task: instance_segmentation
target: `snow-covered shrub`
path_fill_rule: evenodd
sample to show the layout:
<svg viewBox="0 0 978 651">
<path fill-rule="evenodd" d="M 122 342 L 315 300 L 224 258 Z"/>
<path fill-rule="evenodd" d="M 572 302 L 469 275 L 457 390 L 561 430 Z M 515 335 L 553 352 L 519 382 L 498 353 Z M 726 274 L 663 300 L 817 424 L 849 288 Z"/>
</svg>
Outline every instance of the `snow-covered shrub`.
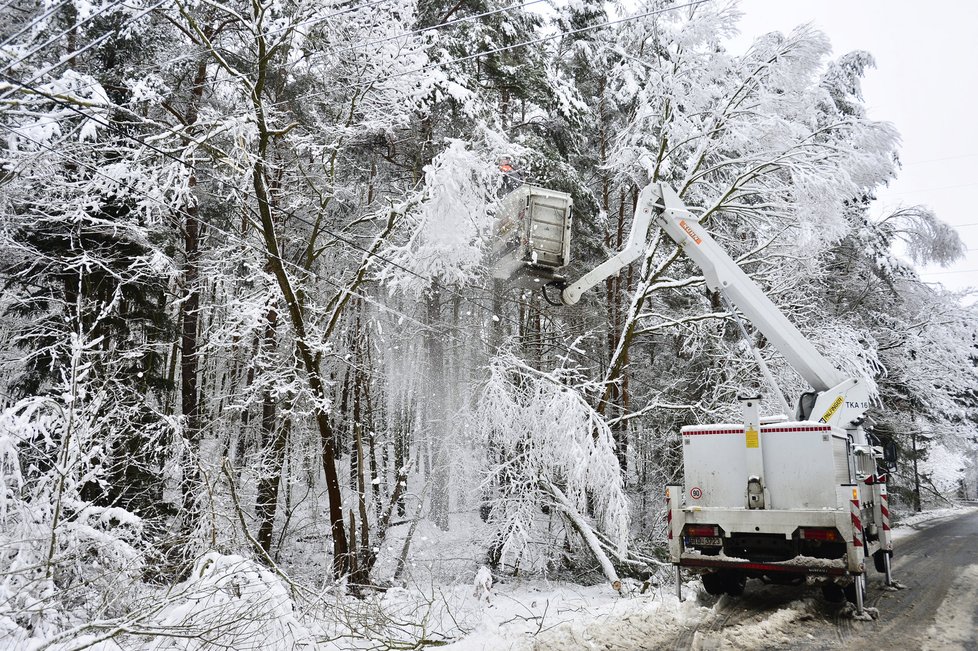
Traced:
<svg viewBox="0 0 978 651">
<path fill-rule="evenodd" d="M 164 649 L 186 649 L 225 648 L 242 650 L 251 649 L 291 649 L 303 644 L 313 645 L 309 632 L 299 619 L 288 589 L 274 573 L 253 561 L 240 556 L 209 552 L 198 559 L 188 579 L 172 588 L 161 605 L 140 626 L 150 635 L 141 639 L 141 648 Z"/>
<path fill-rule="evenodd" d="M 99 354 L 101 338 L 87 339 L 79 334 L 72 338 L 69 357 L 65 360 L 61 382 L 46 396 L 23 399 L 0 413 L 0 637 L 21 642 L 31 638 L 45 637 L 80 620 L 118 615 L 128 607 L 127 602 L 143 571 L 145 548 L 142 519 L 120 507 L 96 505 L 87 495 L 98 491 L 107 469 L 119 422 L 128 418 L 130 411 L 112 402 L 105 388 L 91 381 L 92 357 Z"/>
<path fill-rule="evenodd" d="M 562 368 L 546 373 L 535 370 L 513 354 L 503 353 L 491 362 L 490 374 L 476 414 L 476 421 L 490 455 L 488 475 L 485 481 L 494 488 L 489 522 L 495 535 L 492 543 L 499 560 L 517 565 L 523 570 L 543 570 L 551 559 L 549 555 L 533 552 L 535 543 L 559 544 L 561 537 L 548 528 L 554 524 L 546 514 L 561 512 L 548 485 L 556 486 L 580 513 L 592 514 L 596 526 L 619 552 L 625 548 L 628 532 L 628 501 L 611 431 L 601 416 L 588 404 L 582 392 L 597 390 L 597 384 L 584 381 L 578 371 Z"/>
</svg>

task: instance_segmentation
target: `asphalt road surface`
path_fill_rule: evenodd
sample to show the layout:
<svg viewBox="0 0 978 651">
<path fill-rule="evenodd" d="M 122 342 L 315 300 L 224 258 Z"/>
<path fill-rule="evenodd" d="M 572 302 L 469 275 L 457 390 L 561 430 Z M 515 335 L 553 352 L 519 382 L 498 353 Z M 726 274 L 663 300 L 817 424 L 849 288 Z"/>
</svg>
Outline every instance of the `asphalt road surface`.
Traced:
<svg viewBox="0 0 978 651">
<path fill-rule="evenodd" d="M 872 621 L 854 621 L 848 608 L 825 602 L 818 587 L 766 585 L 757 580 L 749 580 L 744 596 L 737 598 L 723 596 L 717 600 L 710 616 L 682 631 L 671 647 L 679 649 L 827 649 L 853 651 L 862 649 L 911 651 L 978 650 L 978 512 L 933 522 L 910 536 L 897 540 L 894 545 L 893 577 L 906 588 L 899 590 L 885 589 L 882 576 L 869 567 L 866 606 L 878 610 L 878 617 Z"/>
</svg>

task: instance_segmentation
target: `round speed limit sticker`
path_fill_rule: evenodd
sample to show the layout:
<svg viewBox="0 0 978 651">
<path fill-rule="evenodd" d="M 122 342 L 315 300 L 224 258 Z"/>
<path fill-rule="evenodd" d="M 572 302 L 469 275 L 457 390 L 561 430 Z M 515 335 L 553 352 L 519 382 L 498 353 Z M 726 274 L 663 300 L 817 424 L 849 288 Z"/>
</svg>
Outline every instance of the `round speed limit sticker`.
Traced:
<svg viewBox="0 0 978 651">
<path fill-rule="evenodd" d="M 700 499 L 702 496 L 702 489 L 699 487 L 692 487 L 689 492 L 691 499 Z"/>
</svg>

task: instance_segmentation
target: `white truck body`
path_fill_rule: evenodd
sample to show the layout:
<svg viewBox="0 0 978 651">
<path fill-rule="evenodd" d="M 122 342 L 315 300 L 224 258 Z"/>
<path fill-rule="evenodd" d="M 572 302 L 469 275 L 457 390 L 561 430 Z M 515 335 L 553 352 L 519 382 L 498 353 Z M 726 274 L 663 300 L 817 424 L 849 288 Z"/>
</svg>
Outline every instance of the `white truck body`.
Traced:
<svg viewBox="0 0 978 651">
<path fill-rule="evenodd" d="M 666 487 L 669 516 L 668 541 L 671 561 L 678 566 L 710 570 L 738 571 L 747 576 L 791 575 L 825 577 L 855 577 L 866 572 L 866 558 L 880 550 L 892 550 L 884 477 L 861 473 L 862 455 L 854 448 L 846 431 L 826 424 L 804 421 L 761 424 L 755 436 L 743 423 L 684 427 L 681 432 L 685 484 Z M 751 471 L 748 456 L 753 449 L 760 449 L 764 474 L 765 508 L 749 509 L 746 487 Z M 703 536 L 704 528 L 716 527 L 717 536 Z"/>
</svg>

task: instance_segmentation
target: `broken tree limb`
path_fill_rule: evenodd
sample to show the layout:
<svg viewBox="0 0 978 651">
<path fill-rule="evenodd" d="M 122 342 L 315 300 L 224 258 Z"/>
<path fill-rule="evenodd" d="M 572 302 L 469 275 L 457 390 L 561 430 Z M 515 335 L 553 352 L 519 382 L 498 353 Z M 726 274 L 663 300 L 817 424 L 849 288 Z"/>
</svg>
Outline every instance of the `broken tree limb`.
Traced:
<svg viewBox="0 0 978 651">
<path fill-rule="evenodd" d="M 557 506 L 564 514 L 572 526 L 581 536 L 594 556 L 598 561 L 606 577 L 614 590 L 620 592 L 622 584 L 616 570 L 591 526 L 586 522 L 584 518 L 560 489 L 547 480 L 541 480 L 540 485 L 554 500 Z"/>
</svg>

